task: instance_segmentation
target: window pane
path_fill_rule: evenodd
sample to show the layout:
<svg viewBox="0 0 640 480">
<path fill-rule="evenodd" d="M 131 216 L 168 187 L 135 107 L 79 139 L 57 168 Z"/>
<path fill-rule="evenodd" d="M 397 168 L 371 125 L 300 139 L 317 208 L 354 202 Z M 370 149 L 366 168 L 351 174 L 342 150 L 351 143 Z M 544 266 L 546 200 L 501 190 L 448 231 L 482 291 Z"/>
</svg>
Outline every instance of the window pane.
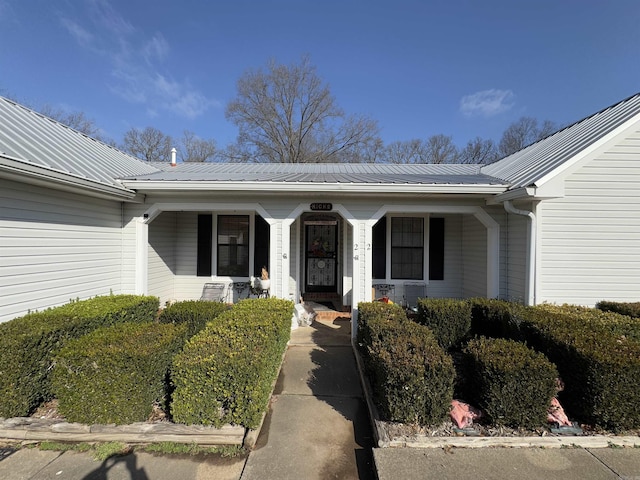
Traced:
<svg viewBox="0 0 640 480">
<path fill-rule="evenodd" d="M 392 230 L 391 235 L 392 240 L 391 251 L 391 277 L 395 279 L 423 279 L 424 251 L 424 236 L 423 219 L 419 217 L 393 217 L 391 220 L 391 226 Z"/>
<path fill-rule="evenodd" d="M 218 242 L 217 249 L 218 254 L 217 259 L 217 275 L 222 276 L 249 276 L 249 216 L 244 216 L 236 215 L 234 216 L 219 216 L 217 238 Z"/>
</svg>

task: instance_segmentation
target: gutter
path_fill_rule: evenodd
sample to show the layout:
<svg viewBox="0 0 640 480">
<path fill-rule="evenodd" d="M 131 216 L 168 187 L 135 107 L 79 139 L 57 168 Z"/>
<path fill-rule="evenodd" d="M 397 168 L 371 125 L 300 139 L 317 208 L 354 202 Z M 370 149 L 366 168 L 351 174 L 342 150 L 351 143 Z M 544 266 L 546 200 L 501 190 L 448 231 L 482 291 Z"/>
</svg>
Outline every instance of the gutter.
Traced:
<svg viewBox="0 0 640 480">
<path fill-rule="evenodd" d="M 527 273 L 527 283 L 525 303 L 527 305 L 532 306 L 536 305 L 536 291 L 535 287 L 536 271 L 535 265 L 536 267 L 537 235 L 537 221 L 536 216 L 533 212 L 525 210 L 521 210 L 514 207 L 511 200 L 506 200 L 503 204 L 506 211 L 512 214 L 529 217 L 530 223 L 528 244 L 528 252 L 526 265 Z"/>
<path fill-rule="evenodd" d="M 451 184 L 398 184 L 356 183 L 344 184 L 309 182 L 224 182 L 202 181 L 161 181 L 139 180 L 120 180 L 125 187 L 139 191 L 237 191 L 282 192 L 313 192 L 344 193 L 348 192 L 381 194 L 382 193 L 454 193 L 477 194 L 500 194 L 508 187 L 500 185 L 481 184 L 477 185 Z"/>
</svg>

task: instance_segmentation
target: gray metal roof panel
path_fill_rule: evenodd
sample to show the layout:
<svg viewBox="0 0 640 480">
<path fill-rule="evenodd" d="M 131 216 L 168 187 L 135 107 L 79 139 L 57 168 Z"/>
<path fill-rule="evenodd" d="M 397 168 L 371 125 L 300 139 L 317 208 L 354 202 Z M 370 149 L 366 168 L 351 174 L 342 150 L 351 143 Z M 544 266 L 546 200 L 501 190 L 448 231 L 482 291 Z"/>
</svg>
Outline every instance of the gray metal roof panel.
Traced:
<svg viewBox="0 0 640 480">
<path fill-rule="evenodd" d="M 174 167 L 163 165 L 158 167 L 162 170 L 151 174 L 127 177 L 126 180 L 156 181 L 251 182 L 317 183 L 354 184 L 402 184 L 501 185 L 505 182 L 480 173 L 479 165 L 423 164 L 400 165 L 396 164 L 283 164 L 209 163 L 179 163 Z"/>
<path fill-rule="evenodd" d="M 67 126 L 5 98 L 0 97 L 0 153 L 17 160 L 48 169 L 91 180 L 99 183 L 124 189 L 116 179 L 123 176 L 148 174 L 159 170 L 155 167 L 104 143 L 93 139 Z"/>
<path fill-rule="evenodd" d="M 637 94 L 575 123 L 503 159 L 482 168 L 482 173 L 499 178 L 510 183 L 513 188 L 531 186 L 583 150 L 601 139 L 627 121 L 640 114 L 640 94 Z"/>
</svg>

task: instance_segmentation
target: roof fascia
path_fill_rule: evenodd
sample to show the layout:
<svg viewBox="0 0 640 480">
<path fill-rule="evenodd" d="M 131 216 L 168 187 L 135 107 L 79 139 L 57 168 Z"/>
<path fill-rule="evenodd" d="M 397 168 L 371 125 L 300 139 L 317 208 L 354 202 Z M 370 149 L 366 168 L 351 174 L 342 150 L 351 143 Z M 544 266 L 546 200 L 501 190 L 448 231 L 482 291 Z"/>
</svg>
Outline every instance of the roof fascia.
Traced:
<svg viewBox="0 0 640 480">
<path fill-rule="evenodd" d="M 132 200 L 136 195 L 135 191 L 105 184 L 71 174 L 43 167 L 4 155 L 0 155 L 0 177 L 32 184 L 78 193 L 105 198 L 123 200 Z"/>
<path fill-rule="evenodd" d="M 501 194 L 509 187 L 505 185 L 497 185 L 483 184 L 479 185 L 421 184 L 380 184 L 358 183 L 340 184 L 334 183 L 292 182 L 223 182 L 191 181 L 159 181 L 137 180 L 120 180 L 125 187 L 142 192 L 151 191 L 227 191 L 293 192 L 298 192 L 363 193 L 455 193 L 478 194 Z"/>
</svg>

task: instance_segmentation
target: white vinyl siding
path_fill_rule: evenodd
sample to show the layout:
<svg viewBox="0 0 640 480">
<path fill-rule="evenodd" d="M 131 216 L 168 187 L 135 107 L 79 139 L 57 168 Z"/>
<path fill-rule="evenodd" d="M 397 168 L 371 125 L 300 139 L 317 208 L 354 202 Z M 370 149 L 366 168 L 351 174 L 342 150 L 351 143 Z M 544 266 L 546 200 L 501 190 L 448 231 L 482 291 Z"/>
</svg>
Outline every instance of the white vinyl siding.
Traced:
<svg viewBox="0 0 640 480">
<path fill-rule="evenodd" d="M 506 284 L 506 300 L 524 303 L 526 295 L 526 288 L 528 244 L 528 224 L 530 221 L 527 216 L 509 214 L 506 218 L 506 225 L 502 228 L 506 237 L 506 249 L 502 249 L 503 264 L 505 267 L 504 281 Z"/>
<path fill-rule="evenodd" d="M 565 182 L 565 198 L 543 202 L 540 209 L 541 233 L 541 252 L 538 302 L 574 303 L 584 305 L 592 305 L 601 300 L 624 301 L 638 301 L 640 297 L 640 200 L 640 132 L 636 131 L 618 140 L 617 144 L 588 162 L 571 174 Z"/>
<path fill-rule="evenodd" d="M 462 247 L 463 269 L 462 283 L 463 295 L 465 297 L 486 296 L 487 288 L 487 229 L 473 216 L 464 214 L 462 224 Z"/>
<path fill-rule="evenodd" d="M 5 321 L 28 312 L 66 303 L 73 299 L 84 299 L 99 295 L 117 294 L 121 292 L 122 240 L 121 231 L 121 203 L 113 202 L 0 179 L 0 295 L 0 321 Z"/>
<path fill-rule="evenodd" d="M 177 216 L 175 212 L 164 212 L 149 225 L 148 236 L 149 240 L 148 255 L 148 294 L 160 297 L 163 306 L 167 300 L 175 298 L 174 285 L 174 273 L 176 270 L 176 256 Z"/>
</svg>

